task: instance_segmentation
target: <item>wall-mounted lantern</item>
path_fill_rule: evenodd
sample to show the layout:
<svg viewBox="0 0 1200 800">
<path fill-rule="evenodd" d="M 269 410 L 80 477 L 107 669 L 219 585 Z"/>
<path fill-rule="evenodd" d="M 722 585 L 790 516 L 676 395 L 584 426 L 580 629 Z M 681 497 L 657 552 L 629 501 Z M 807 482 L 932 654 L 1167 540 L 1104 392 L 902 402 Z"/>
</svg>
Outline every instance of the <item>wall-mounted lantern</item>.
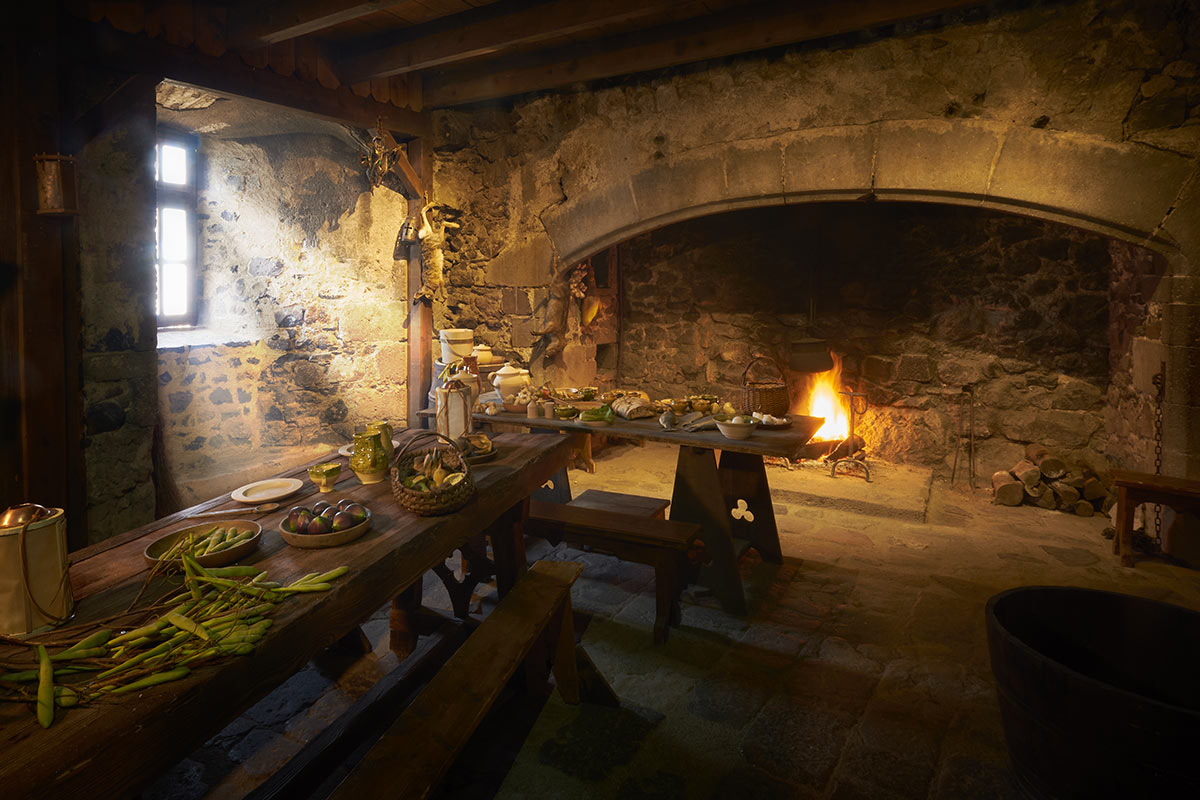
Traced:
<svg viewBox="0 0 1200 800">
<path fill-rule="evenodd" d="M 34 157 L 37 183 L 38 214 L 63 216 L 79 214 L 76 182 L 75 157 L 56 154 L 39 154 Z"/>
</svg>

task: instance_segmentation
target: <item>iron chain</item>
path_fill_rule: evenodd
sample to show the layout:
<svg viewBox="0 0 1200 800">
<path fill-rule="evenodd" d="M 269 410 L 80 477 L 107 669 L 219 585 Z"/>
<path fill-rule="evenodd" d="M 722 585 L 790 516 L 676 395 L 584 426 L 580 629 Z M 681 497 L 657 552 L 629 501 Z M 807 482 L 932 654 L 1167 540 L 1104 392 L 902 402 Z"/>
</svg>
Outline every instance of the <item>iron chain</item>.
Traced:
<svg viewBox="0 0 1200 800">
<path fill-rule="evenodd" d="M 1152 381 L 1157 390 L 1156 394 L 1154 412 L 1154 463 L 1156 475 L 1161 475 L 1162 467 L 1163 439 L 1163 404 L 1165 393 L 1165 363 L 1163 369 L 1153 377 Z M 1162 504 L 1154 504 L 1154 538 L 1157 545 L 1161 548 L 1162 521 Z"/>
</svg>

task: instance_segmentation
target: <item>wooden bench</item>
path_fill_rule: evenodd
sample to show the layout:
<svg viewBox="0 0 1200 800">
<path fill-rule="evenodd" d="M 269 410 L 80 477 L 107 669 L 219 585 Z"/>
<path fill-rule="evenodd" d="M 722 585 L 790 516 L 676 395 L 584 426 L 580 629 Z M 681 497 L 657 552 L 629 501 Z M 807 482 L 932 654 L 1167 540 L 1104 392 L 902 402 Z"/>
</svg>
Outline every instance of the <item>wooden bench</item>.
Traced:
<svg viewBox="0 0 1200 800">
<path fill-rule="evenodd" d="M 1117 488 L 1117 530 L 1114 539 L 1113 552 L 1119 555 L 1123 566 L 1134 566 L 1132 542 L 1133 518 L 1135 507 L 1144 503 L 1153 503 L 1167 505 L 1178 511 L 1200 511 L 1200 481 L 1124 470 L 1114 470 L 1110 473 Z"/>
<path fill-rule="evenodd" d="M 570 589 L 583 568 L 580 563 L 540 561 L 536 562 L 461 646 L 330 796 L 339 800 L 363 800 L 376 797 L 425 798 L 432 792 L 511 678 L 539 643 L 545 631 L 551 634 L 553 672 L 560 695 L 569 704 L 579 703 L 580 683 L 576 660 Z"/>
<path fill-rule="evenodd" d="M 654 627 L 654 642 L 666 642 L 668 625 L 678 625 L 680 618 L 679 598 L 689 563 L 689 552 L 698 549 L 701 530 L 699 525 L 662 519 L 661 515 L 667 501 L 639 498 L 635 499 L 663 504 L 652 517 L 604 510 L 603 503 L 612 499 L 613 492 L 591 496 L 590 503 L 581 502 L 590 492 L 567 504 L 531 500 L 529 518 L 524 529 L 528 534 L 544 538 L 554 544 L 563 541 L 627 560 L 652 566 L 655 571 L 656 612 Z"/>
</svg>

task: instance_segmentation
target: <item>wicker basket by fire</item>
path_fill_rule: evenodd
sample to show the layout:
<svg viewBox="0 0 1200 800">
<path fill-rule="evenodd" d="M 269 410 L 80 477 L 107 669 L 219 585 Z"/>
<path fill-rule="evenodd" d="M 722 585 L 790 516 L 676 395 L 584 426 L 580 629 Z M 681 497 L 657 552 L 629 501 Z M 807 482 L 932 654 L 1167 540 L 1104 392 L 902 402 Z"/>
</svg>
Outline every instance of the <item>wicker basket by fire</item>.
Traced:
<svg viewBox="0 0 1200 800">
<path fill-rule="evenodd" d="M 775 360 L 760 355 L 754 357 L 747 366 L 742 377 L 742 410 L 749 412 L 758 412 L 779 417 L 786 415 L 789 410 L 789 399 L 786 379 L 780 366 Z M 765 361 L 773 365 L 779 374 L 779 380 L 748 380 L 749 371 L 758 361 Z"/>
<path fill-rule="evenodd" d="M 392 494 L 399 505 L 418 516 L 436 516 L 450 513 L 466 505 L 475 493 L 475 486 L 469 465 L 453 441 L 433 431 L 425 431 L 416 434 L 397 452 L 390 471 Z M 464 477 L 452 485 L 443 484 L 424 490 L 406 487 L 405 480 L 417 472 L 413 462 L 419 459 L 423 462 L 427 454 L 440 459 L 442 465 L 455 472 L 461 472 Z"/>
</svg>

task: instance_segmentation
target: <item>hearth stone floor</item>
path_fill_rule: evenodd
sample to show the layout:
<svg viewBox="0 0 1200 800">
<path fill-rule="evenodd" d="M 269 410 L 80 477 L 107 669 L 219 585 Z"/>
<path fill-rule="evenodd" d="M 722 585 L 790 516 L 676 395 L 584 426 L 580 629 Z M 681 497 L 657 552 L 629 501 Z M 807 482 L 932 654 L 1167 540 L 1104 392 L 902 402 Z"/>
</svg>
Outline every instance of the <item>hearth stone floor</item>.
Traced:
<svg viewBox="0 0 1200 800">
<path fill-rule="evenodd" d="M 1008 764 L 986 646 L 983 604 L 1000 590 L 1022 585 L 1059 584 L 1114 590 L 1200 609 L 1198 573 L 1154 559 L 1122 569 L 1101 534 L 1107 519 L 990 505 L 987 491 L 934 480 L 927 470 L 876 464 L 871 485 L 852 477 L 830 478 L 824 467 L 768 468 L 785 563 L 768 565 L 750 554 L 741 567 L 751 612 L 744 619 L 726 614 L 696 586 L 685 594 L 681 624 L 663 647 L 652 645 L 653 575 L 649 568 L 542 542 L 529 542 L 530 557 L 579 560 L 586 565 L 572 602 L 587 618 L 581 642 L 623 702 L 619 709 L 517 697 L 493 711 L 440 793 L 446 798 L 697 798 L 1005 798 L 1022 796 Z M 370 654 L 342 664 L 311 664 L 159 779 L 143 798 L 243 798 L 397 663 L 387 648 L 386 608 L 362 627 L 376 646 Z M 573 491 L 602 488 L 668 498 L 674 473 L 675 449 L 652 444 L 612 446 L 598 453 L 596 474 L 570 471 Z M 426 578 L 426 604 L 449 609 L 448 600 L 436 579 Z"/>
</svg>

